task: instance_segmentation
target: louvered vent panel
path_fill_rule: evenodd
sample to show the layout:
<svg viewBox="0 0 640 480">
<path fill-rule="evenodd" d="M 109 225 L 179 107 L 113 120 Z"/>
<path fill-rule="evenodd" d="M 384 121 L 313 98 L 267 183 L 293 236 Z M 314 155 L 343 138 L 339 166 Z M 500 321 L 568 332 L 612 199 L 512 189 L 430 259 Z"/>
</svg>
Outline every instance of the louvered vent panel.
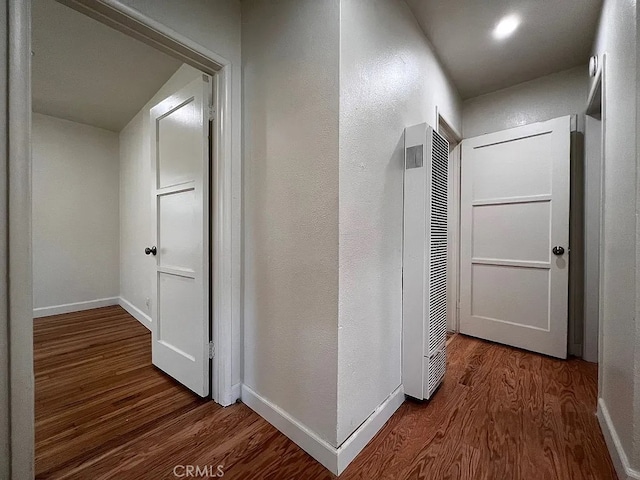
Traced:
<svg viewBox="0 0 640 480">
<path fill-rule="evenodd" d="M 426 389 L 426 393 L 425 398 L 429 399 L 439 385 L 444 377 L 446 366 L 446 351 L 443 349 L 438 351 L 430 357 L 429 357 L 427 362 L 425 383 Z"/>
<path fill-rule="evenodd" d="M 436 132 L 432 130 L 431 173 L 431 186 L 429 226 L 430 230 L 429 260 L 428 339 L 428 349 L 427 356 L 431 355 L 443 345 L 446 339 L 447 303 L 447 226 L 448 222 L 447 213 L 448 193 L 448 142 Z"/>
</svg>

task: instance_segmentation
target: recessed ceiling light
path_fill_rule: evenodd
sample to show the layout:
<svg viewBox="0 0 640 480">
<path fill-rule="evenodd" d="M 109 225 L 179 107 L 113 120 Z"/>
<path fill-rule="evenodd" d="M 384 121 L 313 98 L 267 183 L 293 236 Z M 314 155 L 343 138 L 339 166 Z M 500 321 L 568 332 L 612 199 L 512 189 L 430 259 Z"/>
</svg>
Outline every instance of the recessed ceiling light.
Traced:
<svg viewBox="0 0 640 480">
<path fill-rule="evenodd" d="M 501 19 L 494 29 L 493 34 L 494 38 L 499 39 L 504 39 L 510 36 L 517 29 L 520 24 L 520 18 L 515 15 L 508 15 Z"/>
</svg>

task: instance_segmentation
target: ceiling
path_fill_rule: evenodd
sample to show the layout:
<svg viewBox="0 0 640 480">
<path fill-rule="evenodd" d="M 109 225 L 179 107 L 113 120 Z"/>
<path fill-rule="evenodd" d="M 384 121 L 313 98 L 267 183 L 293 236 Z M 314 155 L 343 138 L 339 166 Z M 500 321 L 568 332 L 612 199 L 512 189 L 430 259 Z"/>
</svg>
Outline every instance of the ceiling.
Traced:
<svg viewBox="0 0 640 480">
<path fill-rule="evenodd" d="M 504 88 L 552 73 L 588 63 L 603 0 L 406 0 L 464 100 Z M 492 30 L 501 18 L 510 14 L 517 14 L 521 20 L 520 26 L 511 37 L 499 41 L 492 38 Z"/>
<path fill-rule="evenodd" d="M 32 97 L 33 111 L 119 132 L 153 96 L 180 66 L 181 62 L 151 47 L 52 0 L 35 0 L 32 4 Z"/>
</svg>

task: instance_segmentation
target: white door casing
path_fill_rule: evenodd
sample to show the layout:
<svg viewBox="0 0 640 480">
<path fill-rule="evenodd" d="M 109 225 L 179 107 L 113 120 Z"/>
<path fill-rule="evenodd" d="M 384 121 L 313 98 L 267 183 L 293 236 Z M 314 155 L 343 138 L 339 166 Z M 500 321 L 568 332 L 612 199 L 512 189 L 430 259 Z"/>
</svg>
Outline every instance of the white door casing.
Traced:
<svg viewBox="0 0 640 480">
<path fill-rule="evenodd" d="M 460 227 L 460 157 L 461 145 L 458 143 L 453 149 L 449 156 L 450 161 L 448 175 L 448 194 L 449 198 L 448 207 L 448 239 L 447 306 L 447 327 L 448 331 L 459 332 L 459 263 L 460 259 L 459 251 L 460 243 L 459 239 Z"/>
<path fill-rule="evenodd" d="M 467 139 L 462 142 L 461 211 L 460 329 L 461 333 L 561 358 L 566 358 L 568 320 L 570 116 Z M 564 247 L 564 254 L 557 255 L 552 252 L 554 246 Z"/>
<path fill-rule="evenodd" d="M 209 366 L 210 307 L 209 301 L 209 110 L 212 99 L 212 78 L 204 75 L 165 99 L 151 109 L 152 214 L 157 251 L 152 293 L 152 363 L 202 397 L 208 396 L 210 383 Z"/>
</svg>

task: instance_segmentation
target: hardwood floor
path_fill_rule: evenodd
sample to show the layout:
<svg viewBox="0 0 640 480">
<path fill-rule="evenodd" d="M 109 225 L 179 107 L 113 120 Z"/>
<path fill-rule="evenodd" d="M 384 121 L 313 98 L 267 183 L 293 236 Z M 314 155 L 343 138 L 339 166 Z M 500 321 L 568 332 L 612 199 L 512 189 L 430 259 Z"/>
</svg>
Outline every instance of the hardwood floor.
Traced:
<svg viewBox="0 0 640 480">
<path fill-rule="evenodd" d="M 91 458 L 97 457 L 131 439 L 155 428 L 161 423 L 204 404 L 202 400 L 155 369 L 151 364 L 149 331 L 121 308 L 116 306 L 34 320 L 34 337 L 36 441 L 36 478 L 57 478 Z"/>
<path fill-rule="evenodd" d="M 118 306 L 35 320 L 36 418 L 36 478 L 99 479 L 175 479 L 174 466 L 183 465 L 206 467 L 208 475 L 194 478 L 214 478 L 221 464 L 225 479 L 329 479 L 335 477 L 265 421 L 241 403 L 224 409 L 211 402 L 200 400 L 151 365 L 150 333 Z M 596 387 L 596 366 L 579 360 L 561 361 L 458 335 L 448 344 L 448 369 L 445 381 L 431 402 L 406 401 L 386 425 L 342 475 L 340 479 L 475 479 L 498 480 L 527 479 L 616 479 L 595 415 Z M 176 474 L 186 474 L 179 466 Z"/>
</svg>

